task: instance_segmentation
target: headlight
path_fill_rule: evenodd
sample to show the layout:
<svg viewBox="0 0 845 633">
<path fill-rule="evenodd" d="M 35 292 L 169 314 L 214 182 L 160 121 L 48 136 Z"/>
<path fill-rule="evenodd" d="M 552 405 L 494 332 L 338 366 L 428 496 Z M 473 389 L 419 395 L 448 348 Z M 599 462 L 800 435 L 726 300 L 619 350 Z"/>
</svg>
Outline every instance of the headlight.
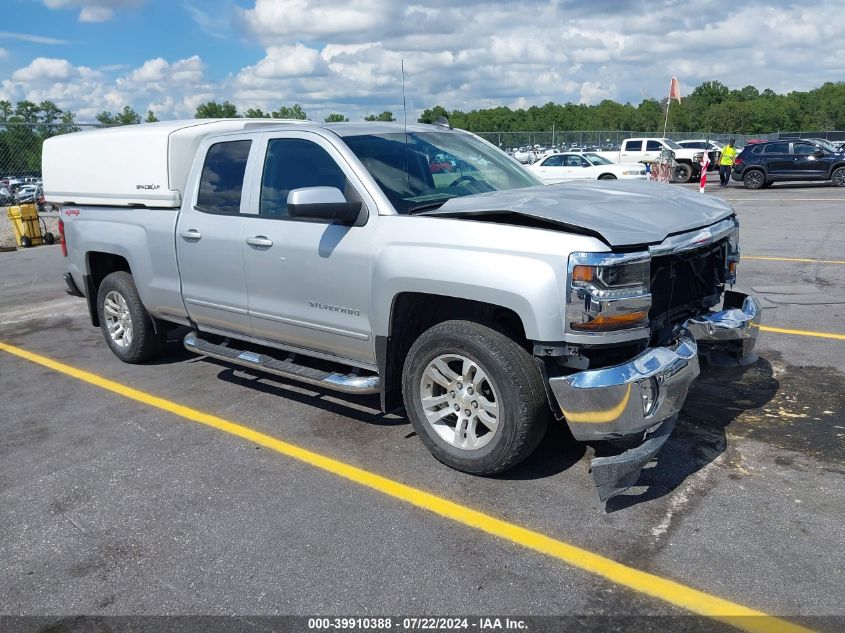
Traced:
<svg viewBox="0 0 845 633">
<path fill-rule="evenodd" d="M 589 334 L 645 328 L 649 325 L 648 313 L 651 306 L 650 284 L 650 258 L 647 254 L 623 255 L 576 253 L 569 257 L 570 286 L 566 313 L 567 329 L 572 332 Z"/>
<path fill-rule="evenodd" d="M 739 234 L 739 227 L 738 220 L 734 219 L 735 225 L 729 236 L 727 257 L 726 262 L 726 283 L 732 285 L 736 282 L 737 274 L 737 266 L 740 259 Z"/>
</svg>

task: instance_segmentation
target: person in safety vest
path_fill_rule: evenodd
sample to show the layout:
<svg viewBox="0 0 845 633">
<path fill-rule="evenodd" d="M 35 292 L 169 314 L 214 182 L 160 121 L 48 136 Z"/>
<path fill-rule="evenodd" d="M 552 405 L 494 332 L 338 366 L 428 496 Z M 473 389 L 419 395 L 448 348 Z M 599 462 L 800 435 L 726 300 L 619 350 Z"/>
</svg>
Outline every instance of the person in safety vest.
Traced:
<svg viewBox="0 0 845 633">
<path fill-rule="evenodd" d="M 731 171 L 737 155 L 737 151 L 735 148 L 735 140 L 731 139 L 728 143 L 722 150 L 719 164 L 720 174 L 720 187 L 727 187 L 730 180 Z"/>
</svg>

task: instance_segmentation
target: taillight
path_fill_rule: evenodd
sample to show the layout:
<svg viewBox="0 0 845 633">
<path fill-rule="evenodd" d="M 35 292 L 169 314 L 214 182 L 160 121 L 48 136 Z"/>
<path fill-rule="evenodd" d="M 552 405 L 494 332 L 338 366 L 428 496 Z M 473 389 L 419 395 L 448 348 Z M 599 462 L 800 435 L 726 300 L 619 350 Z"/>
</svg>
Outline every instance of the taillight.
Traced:
<svg viewBox="0 0 845 633">
<path fill-rule="evenodd" d="M 741 165 L 743 162 L 744 161 L 740 158 L 736 158 L 735 161 L 735 165 Z"/>
<path fill-rule="evenodd" d="M 64 257 L 67 257 L 67 249 L 64 228 L 64 224 L 63 220 L 59 217 L 58 224 L 58 230 L 60 238 L 60 244 L 62 253 Z"/>
</svg>

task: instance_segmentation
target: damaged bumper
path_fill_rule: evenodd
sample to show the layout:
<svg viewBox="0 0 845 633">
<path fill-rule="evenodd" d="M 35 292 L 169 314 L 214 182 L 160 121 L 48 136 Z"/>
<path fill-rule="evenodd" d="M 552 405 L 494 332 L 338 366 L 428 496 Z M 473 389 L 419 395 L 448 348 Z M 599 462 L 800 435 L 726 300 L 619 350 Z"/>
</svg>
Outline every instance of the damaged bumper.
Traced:
<svg viewBox="0 0 845 633">
<path fill-rule="evenodd" d="M 635 484 L 644 465 L 654 457 L 669 437 L 685 401 L 690 384 L 699 374 L 698 354 L 702 353 L 709 359 L 717 354 L 732 354 L 742 365 L 754 359 L 753 350 L 759 328 L 761 309 L 755 297 L 729 291 L 725 295 L 724 310 L 688 320 L 673 343 L 668 346 L 647 349 L 630 361 L 619 365 L 550 378 L 549 383 L 552 394 L 575 439 L 582 441 L 622 441 L 630 447 L 614 455 L 594 458 L 590 465 L 601 501 L 621 493 Z"/>
<path fill-rule="evenodd" d="M 707 359 L 710 364 L 721 366 L 727 364 L 747 365 L 756 361 L 757 357 L 753 351 L 759 331 L 762 309 L 758 300 L 753 296 L 728 290 L 724 295 L 723 310 L 687 320 L 683 325 L 695 338 L 699 345 L 699 353 Z"/>
</svg>

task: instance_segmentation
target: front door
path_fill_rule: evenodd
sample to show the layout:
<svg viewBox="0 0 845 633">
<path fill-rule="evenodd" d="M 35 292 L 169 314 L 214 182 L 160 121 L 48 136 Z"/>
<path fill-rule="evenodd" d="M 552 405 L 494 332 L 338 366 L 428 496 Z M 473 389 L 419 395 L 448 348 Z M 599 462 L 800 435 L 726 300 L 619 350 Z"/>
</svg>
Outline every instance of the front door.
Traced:
<svg viewBox="0 0 845 633">
<path fill-rule="evenodd" d="M 829 167 L 829 162 L 825 158 L 824 154 L 818 155 L 819 147 L 811 143 L 803 142 L 794 142 L 793 147 L 796 175 L 804 176 L 809 180 L 821 180 L 827 178 Z"/>
<path fill-rule="evenodd" d="M 213 144 L 207 150 L 194 200 L 185 199 L 176 227 L 176 250 L 185 307 L 191 319 L 203 330 L 221 333 L 251 333 L 251 325 L 247 311 L 247 291 L 244 273 L 241 232 L 244 219 L 241 215 L 243 185 L 252 140 L 242 138 Z"/>
<path fill-rule="evenodd" d="M 248 291 L 248 308 L 255 336 L 279 345 L 319 352 L 365 366 L 375 364 L 371 327 L 370 306 L 372 237 L 377 217 L 375 203 L 367 194 L 343 156 L 321 135 L 311 132 L 278 132 L 263 135 L 256 166 L 251 206 L 244 227 L 243 259 Z M 339 188 L 348 201 L 362 201 L 369 218 L 362 226 L 350 226 L 326 222 L 296 220 L 288 216 L 287 197 L 291 190 L 317 186 Z"/>
</svg>

